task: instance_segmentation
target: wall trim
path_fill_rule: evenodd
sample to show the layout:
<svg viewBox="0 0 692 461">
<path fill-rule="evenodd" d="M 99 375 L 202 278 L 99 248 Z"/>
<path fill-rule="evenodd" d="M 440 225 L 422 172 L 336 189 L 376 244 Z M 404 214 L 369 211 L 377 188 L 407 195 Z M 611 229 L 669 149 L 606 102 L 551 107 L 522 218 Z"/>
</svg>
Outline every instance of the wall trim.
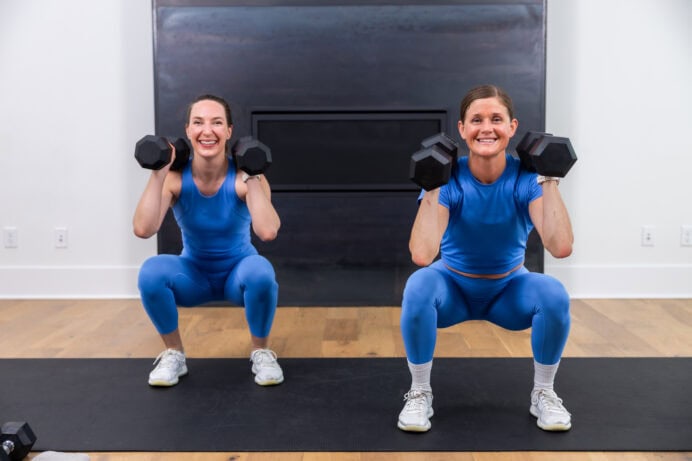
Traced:
<svg viewBox="0 0 692 461">
<path fill-rule="evenodd" d="M 127 299 L 138 298 L 137 277 L 140 266 L 0 266 L 0 299 Z M 692 298 L 692 264 L 614 265 L 589 265 L 561 266 L 546 264 L 545 273 L 555 276 L 564 283 L 572 299 L 585 298 Z"/>
<path fill-rule="evenodd" d="M 121 299 L 139 298 L 139 292 L 137 286 L 137 279 L 140 266 L 6 266 L 0 268 L 0 299 Z"/>
<path fill-rule="evenodd" d="M 564 283 L 571 298 L 692 298 L 692 264 L 658 264 L 636 265 L 583 265 L 561 266 L 546 264 L 545 273 L 555 276 Z"/>
</svg>

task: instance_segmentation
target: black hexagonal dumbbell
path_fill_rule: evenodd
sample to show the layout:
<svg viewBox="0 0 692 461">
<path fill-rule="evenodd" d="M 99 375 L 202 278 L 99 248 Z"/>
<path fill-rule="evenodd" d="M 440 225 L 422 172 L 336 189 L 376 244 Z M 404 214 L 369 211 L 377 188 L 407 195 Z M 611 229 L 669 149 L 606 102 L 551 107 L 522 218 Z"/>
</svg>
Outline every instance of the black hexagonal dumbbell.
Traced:
<svg viewBox="0 0 692 461">
<path fill-rule="evenodd" d="M 36 440 L 34 432 L 26 422 L 7 422 L 2 425 L 0 437 L 0 461 L 18 461 L 24 459 L 30 452 Z"/>
<path fill-rule="evenodd" d="M 162 168 L 171 161 L 172 150 L 169 143 L 174 145 L 176 151 L 175 158 L 170 169 L 174 171 L 181 171 L 188 162 L 190 155 L 190 144 L 186 139 L 180 138 L 168 139 L 164 137 L 152 135 L 146 135 L 136 143 L 135 154 L 135 158 L 142 167 L 147 169 L 158 170 Z"/>
<path fill-rule="evenodd" d="M 246 136 L 241 138 L 233 144 L 232 151 L 236 164 L 237 168 L 252 176 L 264 173 L 271 166 L 272 160 L 271 151 L 268 146 L 256 139 L 250 136 Z"/>
<path fill-rule="evenodd" d="M 522 138 L 517 146 L 516 150 L 522 163 L 523 167 L 532 172 L 537 172 L 539 175 L 564 178 L 568 172 L 577 160 L 577 156 L 569 139 L 564 137 L 557 137 L 547 133 L 533 131 L 529 131 Z"/>
<path fill-rule="evenodd" d="M 427 191 L 434 189 L 443 185 L 449 181 L 453 164 L 456 159 L 458 151 L 458 144 L 444 133 L 440 133 L 425 139 L 421 143 L 422 149 L 413 154 L 410 161 L 409 176 L 411 180 Z"/>
</svg>

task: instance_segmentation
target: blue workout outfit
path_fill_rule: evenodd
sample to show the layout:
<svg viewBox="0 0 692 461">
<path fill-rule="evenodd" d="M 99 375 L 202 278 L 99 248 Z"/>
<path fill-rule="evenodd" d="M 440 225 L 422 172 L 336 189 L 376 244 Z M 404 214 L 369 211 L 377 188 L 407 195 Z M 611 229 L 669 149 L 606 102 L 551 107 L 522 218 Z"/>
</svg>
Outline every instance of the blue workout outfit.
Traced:
<svg viewBox="0 0 692 461">
<path fill-rule="evenodd" d="M 529 203 L 542 196 L 542 188 L 536 181 L 537 175 L 521 168 L 519 160 L 507 154 L 507 165 L 502 175 L 493 184 L 483 184 L 473 177 L 468 167 L 468 157 L 461 157 L 456 164 L 450 182 L 440 188 L 439 203 L 449 209 L 449 223 L 440 245 L 441 258 L 429 266 L 417 270 L 408 279 L 403 293 L 401 328 L 408 360 L 415 365 L 432 361 L 436 340 L 437 328 L 448 327 L 467 320 L 486 320 L 509 330 L 524 330 L 531 327 L 531 343 L 535 361 L 548 366 L 559 362 L 570 329 L 569 296 L 561 282 L 546 274 L 530 272 L 523 266 L 500 279 L 474 278 L 459 274 L 450 269 L 473 274 L 504 274 L 523 263 L 528 236 L 533 227 L 528 210 Z"/>
<path fill-rule="evenodd" d="M 203 196 L 192 179 L 191 161 L 182 171 L 182 182 L 180 194 L 173 207 L 174 215 L 182 233 L 183 249 L 181 255 L 157 255 L 146 260 L 140 269 L 138 285 L 145 310 L 160 334 L 169 334 L 178 328 L 178 305 L 188 307 L 195 306 L 212 301 L 226 300 L 244 307 L 251 334 L 262 339 L 269 335 L 277 304 L 278 288 L 273 267 L 267 259 L 260 255 L 252 244 L 250 236 L 251 217 L 247 206 L 237 195 L 235 189 L 236 170 L 233 162 L 229 160 L 227 176 L 217 193 L 212 196 Z"/>
</svg>

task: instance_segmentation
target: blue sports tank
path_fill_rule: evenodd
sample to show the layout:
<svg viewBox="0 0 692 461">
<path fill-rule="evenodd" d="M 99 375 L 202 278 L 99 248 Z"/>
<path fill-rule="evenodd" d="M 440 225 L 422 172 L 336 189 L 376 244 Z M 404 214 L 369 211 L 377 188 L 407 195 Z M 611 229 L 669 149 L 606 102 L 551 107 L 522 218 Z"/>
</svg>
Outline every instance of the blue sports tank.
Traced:
<svg viewBox="0 0 692 461">
<path fill-rule="evenodd" d="M 234 163 L 229 160 L 228 172 L 219 190 L 213 196 L 205 196 L 198 189 L 192 177 L 191 161 L 182 171 L 182 182 L 180 194 L 173 207 L 174 215 L 182 233 L 183 250 L 181 256 L 204 262 L 209 265 L 206 269 L 213 270 L 216 265 L 219 269 L 226 268 L 246 256 L 257 254 L 256 248 L 252 245 L 250 233 L 251 218 L 247 205 L 236 195 L 235 182 L 236 173 Z"/>
</svg>

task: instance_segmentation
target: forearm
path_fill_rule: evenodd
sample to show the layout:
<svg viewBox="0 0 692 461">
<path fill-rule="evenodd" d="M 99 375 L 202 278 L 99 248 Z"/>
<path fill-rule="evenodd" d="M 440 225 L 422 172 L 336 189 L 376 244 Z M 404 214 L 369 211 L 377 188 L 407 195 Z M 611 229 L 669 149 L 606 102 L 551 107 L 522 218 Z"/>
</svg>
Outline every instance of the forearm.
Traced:
<svg viewBox="0 0 692 461">
<path fill-rule="evenodd" d="M 162 204 L 162 193 L 165 176 L 154 172 L 150 177 L 144 191 L 136 208 L 133 219 L 133 229 L 136 236 L 143 238 L 149 238 L 157 232 L 160 225 L 160 217 L 162 214 L 161 208 Z"/>
<path fill-rule="evenodd" d="M 278 233 L 280 226 L 280 219 L 270 199 L 269 185 L 263 184 L 256 180 L 251 180 L 246 183 L 247 187 L 246 203 L 252 218 L 252 224 L 253 232 L 263 241 L 270 241 L 275 239 Z"/>
<path fill-rule="evenodd" d="M 439 188 L 425 193 L 421 201 L 412 229 L 409 244 L 409 248 L 413 262 L 420 266 L 427 266 L 432 262 L 439 252 L 441 237 L 442 233 L 440 229 L 438 196 L 439 198 Z"/>
<path fill-rule="evenodd" d="M 574 238 L 570 218 L 558 188 L 556 181 L 548 181 L 542 184 L 543 190 L 543 204 L 542 233 L 544 247 L 556 258 L 563 258 L 571 255 Z"/>
</svg>

